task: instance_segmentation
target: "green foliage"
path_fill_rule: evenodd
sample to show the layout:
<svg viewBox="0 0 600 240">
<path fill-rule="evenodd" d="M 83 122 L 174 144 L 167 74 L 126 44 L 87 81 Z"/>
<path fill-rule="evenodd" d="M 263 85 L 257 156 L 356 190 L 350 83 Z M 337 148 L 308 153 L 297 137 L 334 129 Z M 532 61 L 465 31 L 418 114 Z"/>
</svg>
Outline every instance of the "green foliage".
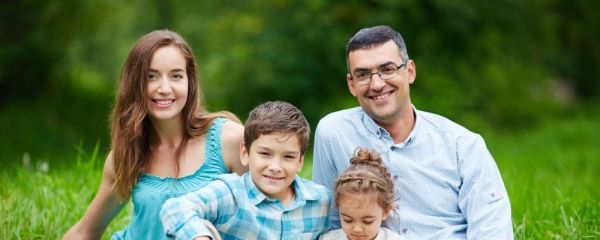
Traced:
<svg viewBox="0 0 600 240">
<path fill-rule="evenodd" d="M 362 27 L 386 24 L 401 32 L 407 43 L 409 55 L 417 64 L 417 79 L 411 88 L 413 101 L 418 108 L 439 113 L 466 125 L 507 129 L 532 127 L 547 118 L 563 114 L 579 104 L 598 103 L 600 90 L 600 46 L 594 42 L 600 20 L 595 12 L 600 2 L 580 0 L 523 1 L 384 1 L 293 1 L 285 0 L 212 2 L 208 1 L 41 1 L 31 0 L 0 3 L 0 87 L 6 91 L 0 97 L 0 123 L 11 128 L 0 132 L 0 162 L 15 160 L 24 153 L 38 148 L 41 158 L 64 159 L 64 156 L 50 156 L 46 148 L 59 149 L 64 154 L 81 139 L 106 139 L 107 114 L 122 65 L 131 47 L 139 36 L 156 29 L 167 28 L 180 32 L 190 43 L 199 62 L 205 102 L 210 110 L 230 110 L 244 119 L 249 110 L 261 102 L 278 99 L 291 102 L 302 109 L 313 127 L 321 117 L 330 112 L 358 105 L 347 91 L 344 47 L 349 38 Z"/>
<path fill-rule="evenodd" d="M 108 1 L 28 1 L 3 4 L 2 17 L 7 20 L 3 25 L 0 52 L 0 86 L 10 89 L 0 100 L 0 105 L 28 99 L 43 99 L 48 94 L 58 96 L 64 92 L 63 86 L 72 84 L 74 91 L 87 91 L 99 95 L 109 95 L 118 78 L 119 71 L 128 51 L 138 37 L 154 29 L 169 28 L 179 32 L 190 42 L 200 63 L 207 102 L 211 110 L 229 109 L 243 117 L 254 106 L 267 100 L 277 99 L 288 100 L 304 109 L 313 124 L 326 113 L 346 105 L 339 103 L 351 101 L 345 85 L 345 65 L 344 46 L 349 38 L 362 27 L 384 24 L 390 25 L 404 35 L 410 55 L 417 63 L 418 79 L 412 89 L 416 104 L 459 119 L 467 119 L 474 113 L 492 121 L 492 125 L 519 126 L 528 124 L 515 119 L 526 118 L 533 122 L 562 109 L 556 105 L 562 102 L 572 103 L 573 98 L 596 99 L 600 88 L 597 66 L 600 58 L 600 47 L 592 41 L 599 22 L 594 10 L 598 4 L 594 1 L 433 1 L 302 1 L 272 0 L 268 1 L 228 1 L 227 5 L 219 2 L 178 1 L 132 2 Z M 556 96 L 565 91 L 566 97 Z"/>
<path fill-rule="evenodd" d="M 102 152 L 107 152 L 109 138 L 107 117 L 110 111 L 109 96 L 89 94 L 85 92 L 73 91 L 66 91 L 60 97 L 56 96 L 48 97 L 42 101 L 32 103 L 18 102 L 0 108 L 0 125 L 5 127 L 0 132 L 0 163 L 10 166 L 20 164 L 23 154 L 30 154 L 32 160 L 46 161 L 54 166 L 63 164 L 68 165 L 72 163 L 74 146 L 78 145 L 83 136 L 89 136 L 83 144 L 83 148 L 92 148 L 95 141 L 101 141 Z"/>
</svg>

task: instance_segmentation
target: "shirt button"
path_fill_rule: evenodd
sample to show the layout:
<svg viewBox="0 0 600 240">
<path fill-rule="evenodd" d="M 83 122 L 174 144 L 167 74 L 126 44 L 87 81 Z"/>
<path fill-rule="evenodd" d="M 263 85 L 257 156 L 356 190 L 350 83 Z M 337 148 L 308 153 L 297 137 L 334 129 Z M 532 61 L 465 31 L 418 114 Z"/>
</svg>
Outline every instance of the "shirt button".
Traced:
<svg viewBox="0 0 600 240">
<path fill-rule="evenodd" d="M 402 232 L 404 235 L 407 231 L 407 229 L 405 227 L 403 230 L 402 228 Z"/>
<path fill-rule="evenodd" d="M 398 179 L 398 175 L 393 175 L 393 180 L 397 180 Z"/>
</svg>

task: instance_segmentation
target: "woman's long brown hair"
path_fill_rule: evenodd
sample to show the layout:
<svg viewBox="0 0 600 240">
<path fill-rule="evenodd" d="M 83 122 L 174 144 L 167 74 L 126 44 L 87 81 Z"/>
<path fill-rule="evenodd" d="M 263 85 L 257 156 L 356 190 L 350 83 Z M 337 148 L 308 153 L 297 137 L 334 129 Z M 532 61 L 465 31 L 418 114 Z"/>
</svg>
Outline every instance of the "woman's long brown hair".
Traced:
<svg viewBox="0 0 600 240">
<path fill-rule="evenodd" d="M 146 93 L 147 78 L 152 57 L 157 49 L 168 46 L 176 46 L 187 62 L 186 68 L 188 79 L 188 96 L 182 112 L 184 129 L 183 139 L 178 148 L 176 162 L 176 176 L 179 176 L 179 157 L 190 138 L 204 135 L 209 127 L 213 119 L 219 117 L 225 117 L 240 122 L 236 116 L 229 112 L 208 113 L 202 104 L 202 94 L 199 85 L 199 77 L 197 65 L 190 48 L 186 41 L 177 33 L 167 30 L 158 30 L 147 34 L 139 39 L 130 52 L 123 67 L 113 109 L 110 117 L 111 127 L 111 144 L 115 177 L 114 186 L 122 200 L 126 200 L 131 196 L 131 192 L 147 163 L 147 157 L 150 150 L 149 141 L 150 131 L 153 131 L 148 114 L 148 99 Z"/>
</svg>

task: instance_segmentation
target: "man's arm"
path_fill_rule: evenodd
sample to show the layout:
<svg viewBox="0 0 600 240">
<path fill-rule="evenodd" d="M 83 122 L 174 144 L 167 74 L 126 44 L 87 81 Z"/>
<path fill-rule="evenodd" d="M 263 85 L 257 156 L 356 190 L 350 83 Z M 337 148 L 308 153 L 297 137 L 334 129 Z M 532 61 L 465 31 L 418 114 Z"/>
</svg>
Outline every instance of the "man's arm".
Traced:
<svg viewBox="0 0 600 240">
<path fill-rule="evenodd" d="M 333 162 L 334 161 L 331 142 L 323 129 L 323 125 L 320 124 L 316 127 L 313 154 L 313 168 L 312 179 L 315 183 L 320 184 L 334 192 L 334 186 L 338 173 Z M 329 215 L 329 219 L 331 229 L 337 229 L 341 228 L 338 210 L 335 206 L 336 205 L 331 203 L 331 209 Z M 333 203 L 333 196 L 332 198 L 332 203 Z"/>
<path fill-rule="evenodd" d="M 459 206 L 467 221 L 467 239 L 513 239 L 513 235 L 510 203 L 507 192 L 498 169 L 494 160 L 487 148 L 482 138 L 478 135 L 461 138 L 457 142 L 459 170 L 463 182 L 459 192 Z"/>
<path fill-rule="evenodd" d="M 160 212 L 160 217 L 167 236 L 171 238 L 182 239 L 192 239 L 202 236 L 208 236 L 213 237 L 210 230 L 207 227 L 204 220 L 213 223 L 217 220 L 217 216 L 220 218 L 228 218 L 230 212 L 235 210 L 235 204 L 233 194 L 225 182 L 221 180 L 215 180 L 206 186 L 196 191 L 184 195 L 180 197 L 169 199 L 164 203 Z"/>
</svg>

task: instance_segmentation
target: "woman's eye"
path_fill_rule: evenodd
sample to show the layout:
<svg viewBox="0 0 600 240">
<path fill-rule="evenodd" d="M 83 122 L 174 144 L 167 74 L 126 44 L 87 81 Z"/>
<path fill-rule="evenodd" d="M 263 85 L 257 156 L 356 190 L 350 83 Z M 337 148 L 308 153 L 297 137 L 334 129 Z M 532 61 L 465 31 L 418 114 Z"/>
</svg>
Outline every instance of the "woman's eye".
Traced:
<svg viewBox="0 0 600 240">
<path fill-rule="evenodd" d="M 175 74 L 174 76 L 173 74 L 173 78 L 177 80 L 183 79 L 183 75 L 179 74 Z"/>
<path fill-rule="evenodd" d="M 148 80 L 156 80 L 158 77 L 157 78 L 156 74 L 149 74 L 148 76 Z"/>
</svg>

